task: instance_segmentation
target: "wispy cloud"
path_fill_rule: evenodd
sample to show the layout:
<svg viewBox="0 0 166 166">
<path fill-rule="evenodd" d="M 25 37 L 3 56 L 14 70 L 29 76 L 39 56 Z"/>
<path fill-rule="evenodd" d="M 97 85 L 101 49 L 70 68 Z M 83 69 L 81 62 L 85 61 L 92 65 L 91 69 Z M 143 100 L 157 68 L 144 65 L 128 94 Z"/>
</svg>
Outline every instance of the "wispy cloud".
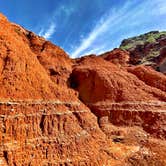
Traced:
<svg viewBox="0 0 166 166">
<path fill-rule="evenodd" d="M 109 27 L 111 22 L 112 22 L 119 16 L 114 13 L 116 11 L 113 11 L 108 14 L 104 15 L 100 20 L 95 27 L 86 38 L 83 39 L 79 47 L 72 53 L 72 57 L 74 58 L 80 55 L 80 53 L 81 53 L 89 47 L 97 38 L 98 37 L 106 31 Z"/>
<path fill-rule="evenodd" d="M 39 33 L 40 36 L 42 36 L 47 39 L 50 39 L 55 32 L 56 28 L 56 26 L 54 22 L 52 22 L 49 26 L 47 30 L 45 32 L 43 28 Z"/>
<path fill-rule="evenodd" d="M 143 24 L 141 23 L 146 23 L 148 24 L 151 19 L 157 15 L 161 15 L 166 14 L 165 5 L 166 7 L 166 1 L 164 0 L 151 0 L 141 1 L 137 0 L 129 1 L 129 0 L 119 9 L 112 9 L 102 16 L 90 33 L 84 38 L 75 50 L 71 53 L 72 57 L 73 58 L 78 57 L 82 55 L 84 55 L 90 52 L 91 53 L 90 49 L 96 52 L 93 53 L 97 53 L 108 50 L 111 46 L 111 37 L 118 33 L 119 31 L 124 32 L 128 30 L 129 28 L 137 33 L 147 29 L 141 25 Z M 121 36 L 117 36 L 117 38 L 122 38 L 120 37 L 125 35 L 122 32 Z"/>
<path fill-rule="evenodd" d="M 159 8 L 158 12 L 161 14 L 166 14 L 166 1 L 162 1 L 162 0 L 161 1 L 158 5 L 158 10 Z"/>
<path fill-rule="evenodd" d="M 59 5 L 61 6 L 57 7 L 53 13 L 48 20 L 49 21 L 46 21 L 45 25 L 42 25 L 44 26 L 40 29 L 39 36 L 43 36 L 44 38 L 49 39 L 53 36 L 56 31 L 56 23 L 57 17 L 58 19 L 61 15 L 62 16 L 64 20 L 63 23 L 67 22 L 69 17 L 74 10 L 71 6 Z"/>
<path fill-rule="evenodd" d="M 102 46 L 101 46 L 98 48 L 91 49 L 87 51 L 86 52 L 84 55 L 88 55 L 93 54 L 97 52 L 99 54 L 103 53 L 104 51 L 105 53 L 105 49 L 106 49 L 104 45 Z"/>
</svg>

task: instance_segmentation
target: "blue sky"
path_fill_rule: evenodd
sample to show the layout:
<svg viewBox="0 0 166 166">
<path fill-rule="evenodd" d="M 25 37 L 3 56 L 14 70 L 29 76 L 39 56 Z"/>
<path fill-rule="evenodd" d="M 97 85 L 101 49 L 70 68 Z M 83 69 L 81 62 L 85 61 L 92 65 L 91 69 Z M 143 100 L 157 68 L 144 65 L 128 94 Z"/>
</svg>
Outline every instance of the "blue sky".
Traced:
<svg viewBox="0 0 166 166">
<path fill-rule="evenodd" d="M 25 1 L 21 0 L 0 0 L 0 11 L 7 16 L 10 21 L 17 23 L 30 30 L 42 36 L 63 48 L 72 58 L 92 53 L 99 54 L 119 46 L 120 42 L 125 38 L 131 37 L 140 34 L 153 30 L 166 30 L 166 0 L 29 0 Z"/>
</svg>

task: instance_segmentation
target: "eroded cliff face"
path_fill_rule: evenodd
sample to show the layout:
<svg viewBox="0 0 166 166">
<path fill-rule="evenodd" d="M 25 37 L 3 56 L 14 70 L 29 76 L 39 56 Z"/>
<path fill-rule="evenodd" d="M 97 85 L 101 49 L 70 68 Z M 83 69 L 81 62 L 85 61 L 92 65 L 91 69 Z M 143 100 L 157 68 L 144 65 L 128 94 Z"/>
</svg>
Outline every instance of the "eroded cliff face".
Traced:
<svg viewBox="0 0 166 166">
<path fill-rule="evenodd" d="M 144 66 L 133 66 L 129 64 L 129 54 L 128 52 L 117 49 L 97 57 L 95 55 L 73 60 L 60 48 L 33 33 L 26 30 L 20 26 L 9 22 L 3 15 L 0 15 L 0 123 L 0 165 L 18 166 L 21 165 L 34 166 L 39 165 L 43 166 L 48 165 L 73 165 L 77 166 L 92 165 L 96 166 L 139 165 L 166 165 L 166 132 L 165 128 L 166 122 L 166 115 L 165 111 L 166 107 L 166 77 L 162 74 Z"/>
<path fill-rule="evenodd" d="M 85 103 L 98 118 L 98 123 L 101 129 L 107 136 L 110 139 L 114 142 L 120 142 L 120 145 L 126 145 L 130 147 L 137 145 L 138 151 L 126 158 L 125 163 L 128 165 L 164 165 L 166 161 L 162 158 L 166 156 L 160 152 L 160 141 L 163 140 L 163 148 L 166 152 L 166 132 L 165 128 L 166 122 L 166 91 L 165 87 L 166 77 L 162 74 L 149 67 L 142 65 L 134 66 L 129 63 L 129 53 L 118 49 L 114 50 L 98 57 L 94 55 L 81 58 L 77 60 L 77 63 L 74 67 L 71 75 L 72 85 L 79 93 L 79 97 L 83 103 Z M 144 156 L 146 152 L 149 157 L 148 159 Z M 158 143 L 152 148 L 154 141 Z M 155 154 L 157 150 L 158 155 Z"/>
<path fill-rule="evenodd" d="M 105 135 L 100 129 L 95 116 L 91 112 L 83 103 L 79 101 L 77 92 L 76 92 L 67 86 L 67 81 L 72 69 L 72 62 L 63 50 L 28 31 L 17 25 L 10 23 L 3 15 L 0 18 L 0 66 L 1 70 L 0 79 L 0 84 L 1 88 L 0 95 L 1 100 L 0 105 L 0 164 L 3 165 L 73 165 L 84 165 L 92 163 L 98 165 L 107 164 L 109 156 L 104 150 L 108 142 Z"/>
<path fill-rule="evenodd" d="M 101 57 L 94 57 L 81 58 L 78 66 L 75 67 L 72 73 L 72 79 L 74 83 L 75 87 L 79 92 L 80 99 L 89 106 L 93 113 L 100 119 L 104 117 L 108 117 L 108 121 L 116 125 L 133 126 L 137 125 L 143 127 L 144 130 L 154 135 L 159 135 L 159 137 L 166 137 L 165 128 L 163 128 L 165 125 L 165 111 L 166 107 L 165 102 L 166 101 L 165 76 L 153 70 L 146 70 L 146 67 L 141 66 L 137 74 L 137 68 L 120 66 L 120 67 L 102 59 Z M 158 123 L 162 123 L 159 126 Z M 158 78 L 160 80 L 157 82 Z"/>
</svg>

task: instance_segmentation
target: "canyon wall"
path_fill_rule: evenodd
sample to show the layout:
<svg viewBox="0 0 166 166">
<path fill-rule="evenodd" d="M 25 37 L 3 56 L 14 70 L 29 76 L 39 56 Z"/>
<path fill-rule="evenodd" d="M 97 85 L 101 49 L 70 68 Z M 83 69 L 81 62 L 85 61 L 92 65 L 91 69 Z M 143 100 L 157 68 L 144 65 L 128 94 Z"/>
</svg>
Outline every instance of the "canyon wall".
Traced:
<svg viewBox="0 0 166 166">
<path fill-rule="evenodd" d="M 9 22 L 6 17 L 0 14 L 0 122 L 0 165 L 19 166 L 21 165 L 26 166 L 85 166 L 116 166 L 124 165 L 128 166 L 135 165 L 166 165 L 166 103 L 166 76 L 154 70 L 153 68 L 142 65 L 135 66 L 130 63 L 130 53 L 119 49 L 104 54 L 99 56 L 92 55 L 76 59 L 72 59 L 59 47 L 16 24 Z"/>
</svg>

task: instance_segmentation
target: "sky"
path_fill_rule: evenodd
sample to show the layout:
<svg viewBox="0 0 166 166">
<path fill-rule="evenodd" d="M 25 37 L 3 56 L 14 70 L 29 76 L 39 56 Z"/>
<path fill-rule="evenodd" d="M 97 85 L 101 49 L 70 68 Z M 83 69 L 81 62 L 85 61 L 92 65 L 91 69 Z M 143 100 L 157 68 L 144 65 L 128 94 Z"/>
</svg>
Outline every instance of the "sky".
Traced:
<svg viewBox="0 0 166 166">
<path fill-rule="evenodd" d="M 10 21 L 14 22 L 35 33 L 43 37 L 64 49 L 72 58 L 74 58 L 90 54 L 100 54 L 118 47 L 123 39 L 155 30 L 166 30 L 166 0 L 29 0 L 25 1 L 21 0 L 0 0 L 0 12 L 7 16 Z"/>
</svg>

